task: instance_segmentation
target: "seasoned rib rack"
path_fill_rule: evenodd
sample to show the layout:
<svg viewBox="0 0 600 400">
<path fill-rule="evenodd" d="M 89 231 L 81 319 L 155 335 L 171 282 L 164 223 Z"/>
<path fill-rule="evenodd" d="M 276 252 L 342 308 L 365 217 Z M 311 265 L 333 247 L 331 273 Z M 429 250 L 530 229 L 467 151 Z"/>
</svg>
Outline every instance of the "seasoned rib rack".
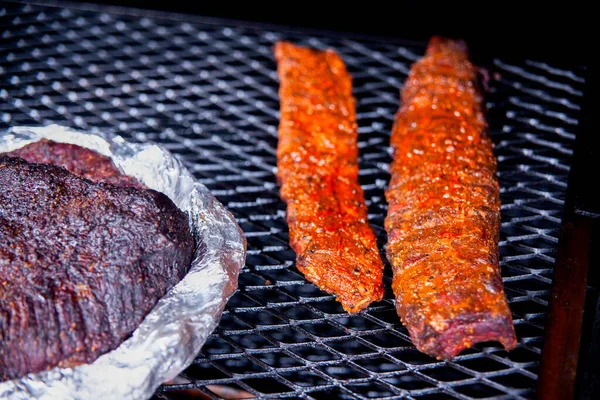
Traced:
<svg viewBox="0 0 600 400">
<path fill-rule="evenodd" d="M 477 342 L 500 341 L 508 350 L 517 346 L 511 314 L 503 289 L 498 260 L 498 244 L 500 229 L 500 196 L 496 173 L 497 167 L 482 108 L 482 99 L 477 87 L 475 69 L 469 61 L 466 45 L 462 42 L 435 37 L 430 41 L 425 57 L 414 64 L 402 90 L 402 105 L 396 116 L 391 142 L 394 152 L 394 160 L 390 168 L 392 176 L 386 193 L 388 212 L 385 223 L 388 234 L 387 256 L 394 271 L 393 285 L 397 310 L 418 349 L 437 358 L 451 358 Z"/>
<path fill-rule="evenodd" d="M 383 266 L 378 250 L 375 236 L 369 225 L 363 192 L 358 181 L 358 156 L 356 116 L 351 79 L 341 58 L 333 50 L 321 51 L 295 46 L 291 43 L 279 42 L 275 47 L 280 83 L 281 118 L 279 126 L 278 161 L 278 178 L 281 183 L 281 196 L 287 203 L 287 220 L 290 231 L 290 244 L 297 254 L 297 268 L 311 281 L 327 292 L 335 294 L 346 311 L 356 312 L 366 308 L 371 302 L 381 300 L 383 296 L 382 274 Z"/>
</svg>

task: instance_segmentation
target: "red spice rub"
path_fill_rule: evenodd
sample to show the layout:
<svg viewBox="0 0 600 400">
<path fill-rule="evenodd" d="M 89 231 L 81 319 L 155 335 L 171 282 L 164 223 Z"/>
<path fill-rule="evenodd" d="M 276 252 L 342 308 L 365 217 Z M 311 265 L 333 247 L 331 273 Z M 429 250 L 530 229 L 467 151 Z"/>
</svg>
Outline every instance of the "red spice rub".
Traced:
<svg viewBox="0 0 600 400">
<path fill-rule="evenodd" d="M 517 346 L 510 310 L 504 294 L 498 261 L 498 246 L 500 223 L 500 202 L 493 145 L 487 134 L 487 127 L 482 111 L 482 98 L 476 84 L 476 70 L 468 59 L 465 43 L 436 37 L 431 40 L 425 57 L 414 64 L 401 94 L 402 105 L 396 116 L 391 141 L 394 152 L 394 161 L 391 166 L 392 177 L 386 195 L 389 205 L 385 226 L 388 233 L 387 257 L 392 265 L 394 274 L 393 285 L 398 313 L 419 350 L 437 358 L 451 358 L 476 343 L 486 341 L 500 341 L 508 350 Z"/>
<path fill-rule="evenodd" d="M 280 81 L 281 120 L 279 128 L 278 161 L 278 178 L 281 184 L 281 196 L 287 203 L 287 219 L 290 231 L 290 242 L 297 255 L 297 267 L 311 281 L 327 292 L 336 294 L 344 309 L 350 312 L 360 311 L 383 296 L 382 276 L 383 266 L 377 247 L 376 238 L 368 224 L 363 192 L 358 181 L 358 157 L 356 116 L 351 79 L 341 58 L 333 50 L 319 51 L 280 42 L 274 47 Z"/>
<path fill-rule="evenodd" d="M 46 139 L 41 140 L 27 145 L 19 149 L 4 154 L 8 156 L 19 157 L 24 159 L 29 162 L 39 164 L 50 164 L 64 167 L 70 172 L 78 176 L 86 178 L 95 182 L 103 182 L 122 187 L 135 187 L 139 189 L 146 188 L 134 178 L 121 173 L 109 157 L 104 156 L 92 150 L 79 146 L 71 144 L 54 142 Z"/>
</svg>

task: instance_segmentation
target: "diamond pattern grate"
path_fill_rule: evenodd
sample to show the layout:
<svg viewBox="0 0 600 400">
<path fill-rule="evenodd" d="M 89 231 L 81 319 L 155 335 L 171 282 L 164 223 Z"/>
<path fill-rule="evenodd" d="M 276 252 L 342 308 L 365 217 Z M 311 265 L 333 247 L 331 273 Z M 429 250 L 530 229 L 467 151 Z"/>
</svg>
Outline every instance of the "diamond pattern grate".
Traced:
<svg viewBox="0 0 600 400">
<path fill-rule="evenodd" d="M 279 199 L 275 176 L 278 112 L 277 81 L 271 46 L 281 37 L 318 48 L 333 47 L 342 54 L 353 77 L 360 129 L 360 178 L 369 207 L 370 220 L 379 237 L 381 251 L 386 241 L 382 223 L 387 209 L 383 193 L 388 180 L 389 134 L 398 104 L 398 91 L 411 65 L 423 52 L 424 46 L 264 30 L 228 23 L 223 25 L 191 17 L 188 21 L 0 2 L 0 127 L 59 123 L 80 129 L 110 131 L 135 141 L 154 141 L 177 153 L 200 180 L 235 214 L 248 239 L 248 262 L 240 278 L 240 288 L 227 307 L 220 324 L 194 362 L 174 383 L 162 386 L 155 398 L 177 399 L 202 393 L 209 397 L 225 396 L 220 385 L 238 388 L 262 398 L 333 398 L 364 399 L 378 397 L 424 399 L 533 398 L 542 344 L 543 329 L 567 179 L 583 86 L 583 68 L 563 69 L 537 61 L 508 62 L 497 58 L 489 68 L 501 77 L 491 82 L 489 122 L 499 161 L 503 217 L 500 249 L 504 280 L 519 339 L 519 347 L 508 354 L 495 343 L 477 345 L 450 362 L 436 361 L 416 351 L 395 313 L 390 291 L 383 301 L 356 315 L 347 315 L 331 296 L 308 284 L 294 266 L 295 254 L 289 247 L 284 205 Z M 386 287 L 390 287 L 390 271 L 386 271 Z"/>
</svg>

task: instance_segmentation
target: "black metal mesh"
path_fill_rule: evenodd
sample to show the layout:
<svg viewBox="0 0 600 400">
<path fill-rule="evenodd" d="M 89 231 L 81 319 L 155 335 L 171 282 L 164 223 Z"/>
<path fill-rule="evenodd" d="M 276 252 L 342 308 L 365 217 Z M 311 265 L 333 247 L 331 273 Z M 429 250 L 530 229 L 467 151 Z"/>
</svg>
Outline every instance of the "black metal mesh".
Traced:
<svg viewBox="0 0 600 400">
<path fill-rule="evenodd" d="M 389 134 L 398 104 L 398 91 L 412 63 L 423 53 L 424 46 L 405 46 L 388 42 L 292 34 L 210 23 L 191 18 L 189 22 L 2 2 L 0 8 L 0 126 L 60 123 L 82 129 L 112 131 L 132 140 L 158 142 L 182 157 L 186 164 L 236 216 L 248 239 L 247 265 L 240 277 L 240 289 L 230 302 L 220 324 L 194 362 L 181 376 L 177 385 L 164 385 L 155 397 L 173 399 L 191 395 L 181 389 L 196 388 L 214 398 L 206 385 L 224 385 L 241 388 L 259 397 L 342 398 L 404 397 L 418 399 L 457 398 L 531 398 L 534 394 L 547 301 L 583 81 L 582 69 L 566 70 L 540 62 L 510 63 L 496 59 L 491 68 L 502 76 L 491 84 L 489 121 L 499 160 L 503 219 L 500 249 L 504 280 L 519 339 L 518 348 L 508 354 L 495 343 L 477 345 L 450 362 L 436 361 L 416 351 L 394 310 L 391 296 L 356 315 L 347 315 L 333 298 L 305 281 L 294 265 L 295 254 L 289 247 L 284 205 L 279 199 L 274 175 L 278 117 L 277 79 L 271 49 L 276 39 L 285 38 L 320 48 L 331 46 L 341 53 L 353 77 L 360 130 L 360 176 L 381 250 L 386 242 L 382 225 L 386 209 L 384 189 L 388 180 Z M 390 287 L 389 267 L 384 282 Z"/>
</svg>

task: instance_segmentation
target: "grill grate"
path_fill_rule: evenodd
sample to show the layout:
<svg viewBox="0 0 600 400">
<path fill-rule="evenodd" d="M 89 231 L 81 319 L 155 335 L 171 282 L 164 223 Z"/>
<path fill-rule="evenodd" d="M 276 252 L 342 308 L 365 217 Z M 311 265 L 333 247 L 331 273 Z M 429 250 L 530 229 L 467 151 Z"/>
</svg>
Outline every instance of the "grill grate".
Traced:
<svg viewBox="0 0 600 400">
<path fill-rule="evenodd" d="M 360 176 L 381 250 L 385 243 L 383 224 L 386 207 L 384 195 L 389 157 L 388 142 L 400 87 L 411 65 L 423 52 L 424 46 L 278 32 L 216 23 L 191 17 L 188 21 L 1 2 L 0 7 L 0 126 L 60 123 L 80 129 L 110 131 L 136 141 L 156 141 L 181 156 L 189 168 L 235 214 L 248 239 L 248 262 L 240 278 L 240 290 L 231 300 L 218 327 L 192 365 L 177 382 L 192 382 L 162 386 L 155 398 L 178 399 L 190 394 L 182 389 L 196 388 L 214 398 L 207 385 L 229 385 L 261 397 L 342 398 L 404 397 L 418 399 L 457 398 L 533 398 L 552 271 L 583 82 L 583 68 L 569 70 L 535 61 L 511 63 L 496 58 L 491 69 L 502 76 L 491 84 L 489 120 L 499 162 L 502 203 L 501 263 L 520 346 L 509 354 L 494 343 L 478 345 L 450 362 L 436 361 L 416 351 L 394 311 L 390 290 L 390 270 L 386 271 L 387 298 L 357 315 L 347 315 L 331 296 L 308 284 L 294 266 L 295 255 L 288 243 L 284 204 L 280 201 L 274 175 L 278 104 L 275 64 L 270 50 L 275 40 L 283 38 L 320 48 L 332 46 L 342 54 L 354 79 L 360 134 Z"/>
</svg>

